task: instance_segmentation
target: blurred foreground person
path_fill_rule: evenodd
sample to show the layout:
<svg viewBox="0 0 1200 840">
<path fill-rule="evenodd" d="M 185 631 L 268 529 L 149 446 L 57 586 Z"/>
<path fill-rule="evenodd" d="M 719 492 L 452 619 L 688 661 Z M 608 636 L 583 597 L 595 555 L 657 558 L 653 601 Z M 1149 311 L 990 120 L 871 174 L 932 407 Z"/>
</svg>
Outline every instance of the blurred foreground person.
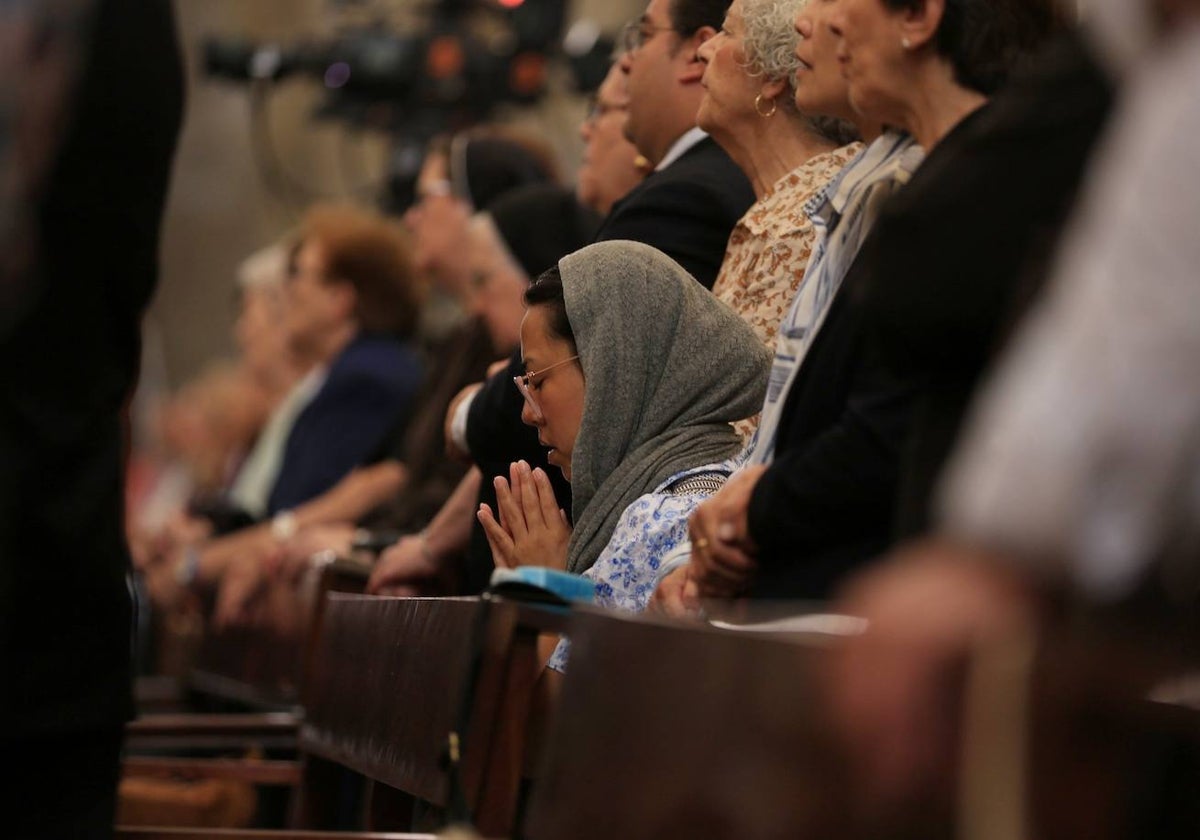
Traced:
<svg viewBox="0 0 1200 840">
<path fill-rule="evenodd" d="M 1195 141 L 1200 125 L 1200 8 L 1196 3 L 1115 2 L 1099 5 L 1091 35 L 1111 74 L 1122 80 L 1118 106 L 1093 166 L 1046 295 L 1019 331 L 988 388 L 974 405 L 974 417 L 942 482 L 940 536 L 908 547 L 884 566 L 853 583 L 838 608 L 867 617 L 870 632 L 842 647 L 834 665 L 833 696 L 868 795 L 884 805 L 910 799 L 939 783 L 952 765 L 953 735 L 939 711 L 950 707 L 947 680 L 974 649 L 1036 629 L 1051 618 L 1055 603 L 1125 608 L 1103 614 L 1153 624 L 1180 617 L 1194 624 L 1200 581 L 1197 547 L 1200 515 L 1200 374 L 1200 290 L 1195 273 L 1200 257 L 1194 222 L 1200 215 L 1200 158 Z M 1172 645 L 1187 642 L 1173 631 Z"/>
<path fill-rule="evenodd" d="M 78 60 L 79 71 L 67 109 L 66 130 L 49 161 L 45 186 L 28 214 L 35 226 L 36 245 L 25 267 L 23 304 L 0 334 L 0 560 L 0 755 L 11 771 L 0 790 L 4 836 L 15 838 L 102 838 L 111 836 L 122 731 L 132 714 L 130 561 L 123 533 L 123 467 L 127 429 L 125 410 L 138 370 L 141 316 L 157 281 L 160 220 L 181 115 L 183 79 L 170 5 L 163 1 L 100 0 L 91 6 L 86 50 L 67 56 L 69 68 Z M 71 25 L 50 13 L 66 6 L 32 3 L 48 13 L 37 54 L 50 55 Z"/>
</svg>

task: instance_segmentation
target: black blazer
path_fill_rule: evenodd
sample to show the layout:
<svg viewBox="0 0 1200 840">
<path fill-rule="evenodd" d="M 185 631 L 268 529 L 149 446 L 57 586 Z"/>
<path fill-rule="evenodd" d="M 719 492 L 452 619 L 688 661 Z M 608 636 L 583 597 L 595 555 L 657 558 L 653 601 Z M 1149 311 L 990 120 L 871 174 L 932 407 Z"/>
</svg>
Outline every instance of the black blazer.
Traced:
<svg viewBox="0 0 1200 840">
<path fill-rule="evenodd" d="M 944 139 L 906 187 L 882 211 L 867 259 L 876 263 L 862 292 L 872 327 L 888 359 L 926 379 L 902 457 L 896 525 L 897 537 L 923 533 L 930 525 L 930 502 L 942 467 L 954 446 L 975 388 L 1045 279 L 1063 223 L 1071 210 L 1090 155 L 1110 111 L 1112 86 L 1077 33 L 1044 53 L 1030 73 L 1015 78 L 1005 90 Z"/>
<path fill-rule="evenodd" d="M 733 227 L 754 201 L 753 191 L 746 176 L 712 138 L 705 138 L 664 169 L 653 173 L 615 204 L 596 235 L 596 241 L 620 239 L 638 241 L 654 246 L 674 259 L 705 287 L 711 289 L 717 277 Z"/>
<path fill-rule="evenodd" d="M 868 340 L 862 307 L 855 304 L 854 291 L 864 283 L 865 267 L 860 257 L 850 269 L 786 397 L 780 419 L 775 458 L 755 487 L 749 509 L 749 531 L 759 548 L 760 569 L 750 593 L 752 597 L 823 599 L 829 597 L 848 572 L 880 553 L 888 545 L 895 500 L 900 447 L 906 435 L 919 381 L 899 373 L 880 356 L 878 345 Z"/>
</svg>

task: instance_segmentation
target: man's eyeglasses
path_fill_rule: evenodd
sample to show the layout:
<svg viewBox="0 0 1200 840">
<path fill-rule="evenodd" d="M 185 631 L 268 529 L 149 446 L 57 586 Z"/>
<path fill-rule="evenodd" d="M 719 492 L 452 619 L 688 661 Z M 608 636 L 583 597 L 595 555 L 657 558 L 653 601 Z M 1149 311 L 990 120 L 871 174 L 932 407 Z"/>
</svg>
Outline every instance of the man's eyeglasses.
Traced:
<svg viewBox="0 0 1200 840">
<path fill-rule="evenodd" d="M 618 43 L 622 52 L 633 53 L 638 50 L 658 32 L 669 31 L 675 31 L 672 26 L 655 26 L 642 19 L 628 21 L 622 29 L 618 39 Z"/>
<path fill-rule="evenodd" d="M 514 382 L 519 391 L 528 404 L 535 418 L 539 421 L 545 419 L 532 392 L 532 388 L 540 386 L 542 377 L 549 371 L 578 359 L 579 355 L 575 355 L 536 371 L 514 377 Z"/>
<path fill-rule="evenodd" d="M 628 106 L 625 102 L 616 104 L 604 102 L 597 97 L 593 97 L 585 118 L 586 123 L 594 124 L 607 114 L 615 112 L 623 112 L 628 110 Z"/>
</svg>

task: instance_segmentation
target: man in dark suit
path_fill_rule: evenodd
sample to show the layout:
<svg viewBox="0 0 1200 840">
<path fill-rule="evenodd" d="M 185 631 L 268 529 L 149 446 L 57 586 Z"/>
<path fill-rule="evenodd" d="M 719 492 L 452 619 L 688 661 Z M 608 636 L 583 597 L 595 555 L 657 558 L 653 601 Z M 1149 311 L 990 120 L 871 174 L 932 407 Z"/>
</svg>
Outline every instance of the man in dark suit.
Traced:
<svg viewBox="0 0 1200 840">
<path fill-rule="evenodd" d="M 696 56 L 697 47 L 719 30 L 729 3 L 725 0 L 651 0 L 643 16 L 627 28 L 620 65 L 627 78 L 629 102 L 625 134 L 655 170 L 611 209 L 595 240 L 627 239 L 647 243 L 670 255 L 708 289 L 716 280 L 731 229 L 755 200 L 749 181 L 722 149 L 696 126 L 696 115 L 703 93 L 700 81 L 705 67 Z"/>
<path fill-rule="evenodd" d="M 17 4 L 46 13 L 36 45 L 25 45 L 35 61 L 59 55 L 67 67 L 44 67 L 40 84 L 78 64 L 61 139 L 22 112 L 4 126 L 26 141 L 54 144 L 38 199 L 16 208 L 33 223 L 26 267 L 17 281 L 24 294 L 19 310 L 6 313 L 0 335 L 0 613 L 0 754 L 8 771 L 0 795 L 5 838 L 99 838 L 111 836 L 123 726 L 132 714 L 130 560 L 123 533 L 123 475 L 127 429 L 124 410 L 137 375 L 140 317 L 157 278 L 159 226 L 182 109 L 182 76 L 169 1 L 163 0 L 102 0 L 92 4 L 81 44 L 63 43 L 73 21 L 55 19 L 63 4 Z M 21 84 L 8 76 L 0 84 Z"/>
</svg>

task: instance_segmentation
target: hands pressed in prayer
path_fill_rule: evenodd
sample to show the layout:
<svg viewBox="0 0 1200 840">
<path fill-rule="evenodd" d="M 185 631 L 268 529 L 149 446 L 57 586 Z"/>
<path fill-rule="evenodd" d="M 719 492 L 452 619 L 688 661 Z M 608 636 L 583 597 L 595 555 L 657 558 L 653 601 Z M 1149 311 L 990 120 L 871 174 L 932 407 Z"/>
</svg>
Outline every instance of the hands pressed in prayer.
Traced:
<svg viewBox="0 0 1200 840">
<path fill-rule="evenodd" d="M 691 545 L 690 578 L 701 597 L 726 598 L 737 596 L 747 588 L 757 568 L 757 547 L 748 532 L 748 507 L 755 486 L 766 466 L 748 466 L 733 474 L 719 491 L 698 506 L 688 522 Z"/>
<path fill-rule="evenodd" d="M 562 569 L 566 567 L 567 547 L 572 531 L 565 512 L 559 508 L 549 478 L 541 468 L 532 470 L 525 461 L 511 464 L 509 480 L 499 475 L 494 479 L 499 520 L 487 505 L 481 505 L 477 516 L 485 531 L 497 567 L 512 568 L 525 565 L 533 565 Z"/>
</svg>

